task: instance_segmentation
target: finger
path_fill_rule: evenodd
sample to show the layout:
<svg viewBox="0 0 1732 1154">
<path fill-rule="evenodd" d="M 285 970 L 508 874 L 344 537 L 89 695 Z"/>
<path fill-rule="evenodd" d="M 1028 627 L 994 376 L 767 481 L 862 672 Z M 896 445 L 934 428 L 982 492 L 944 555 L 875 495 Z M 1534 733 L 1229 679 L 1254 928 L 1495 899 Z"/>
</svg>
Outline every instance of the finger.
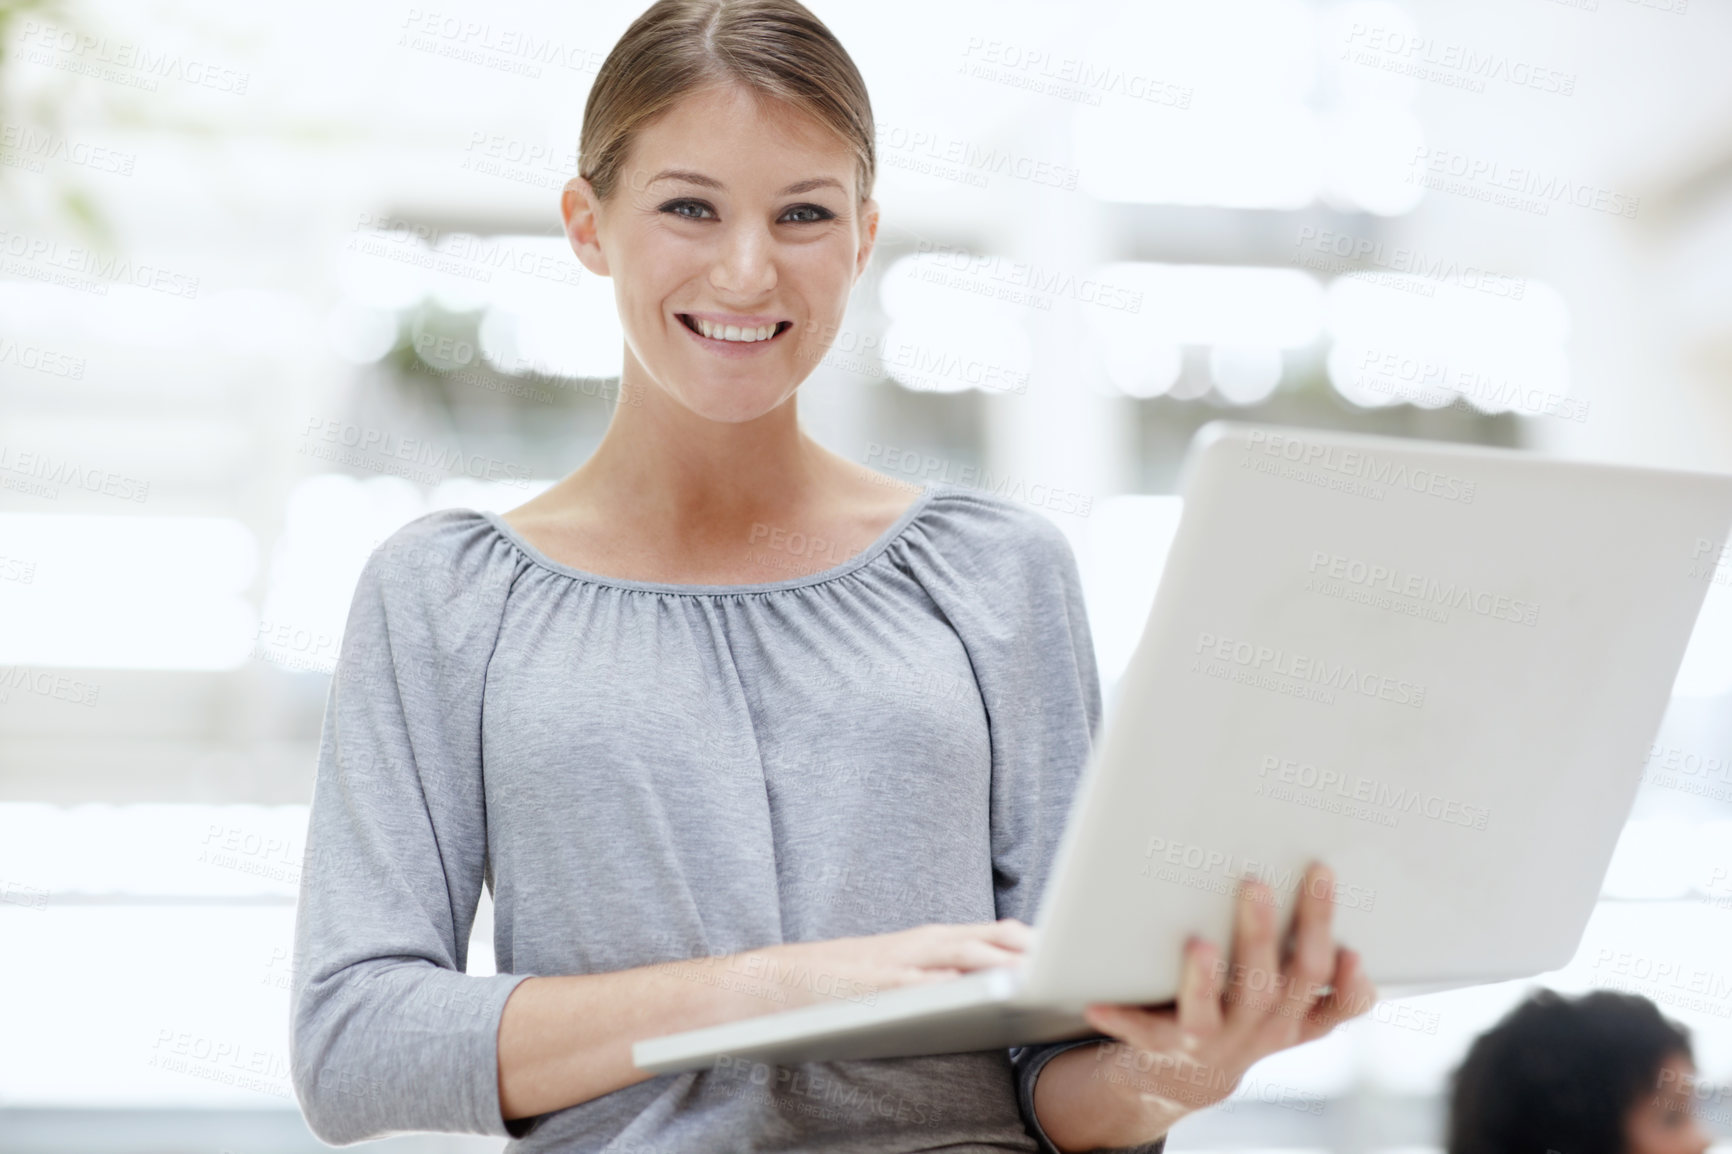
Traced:
<svg viewBox="0 0 1732 1154">
<path fill-rule="evenodd" d="M 1318 1001 L 1307 1018 L 1300 1034 L 1301 1041 L 1311 1041 L 1328 1033 L 1341 1022 L 1363 1014 L 1372 1008 L 1377 1000 L 1376 989 L 1364 972 L 1361 958 L 1357 951 L 1341 948 L 1332 980 L 1333 992 Z"/>
<path fill-rule="evenodd" d="M 1305 873 L 1295 905 L 1291 943 L 1284 971 L 1286 994 L 1282 1015 L 1287 1045 L 1292 1042 L 1337 965 L 1337 951 L 1331 935 L 1334 883 L 1333 873 L 1321 863 L 1313 863 Z"/>
<path fill-rule="evenodd" d="M 967 971 L 978 969 L 1019 964 L 1024 955 L 1021 951 L 1007 948 L 974 935 L 974 927 L 968 927 L 969 932 L 941 936 L 915 957 L 915 964 L 925 967 L 949 967 Z"/>
<path fill-rule="evenodd" d="M 1276 998 L 1275 984 L 1279 973 L 1277 918 L 1272 891 L 1260 882 L 1245 879 L 1241 884 L 1236 906 L 1234 934 L 1224 995 L 1227 1005 L 1225 1020 L 1229 1029 L 1241 1035 L 1258 1030 L 1271 1010 Z"/>
<path fill-rule="evenodd" d="M 902 984 L 923 984 L 928 982 L 960 977 L 963 971 L 956 968 L 935 967 L 931 968 L 919 967 L 912 967 L 896 971 Z"/>
<path fill-rule="evenodd" d="M 1326 1034 L 1343 1020 L 1369 1008 L 1369 1004 L 1361 1005 L 1362 993 L 1354 988 L 1354 980 L 1360 970 L 1356 953 L 1343 947 L 1337 950 L 1335 969 L 1332 978 L 1332 991 L 1313 1006 L 1301 1030 L 1301 1040 L 1308 1041 Z"/>
<path fill-rule="evenodd" d="M 1171 1009 L 1150 1010 L 1136 1005 L 1102 1003 L 1085 1006 L 1083 1014 L 1086 1021 L 1095 1029 L 1129 1045 L 1156 1053 L 1165 1053 L 1180 1048 L 1180 1029 Z"/>
<path fill-rule="evenodd" d="M 1203 1038 L 1211 1037 L 1222 1028 L 1221 984 L 1224 977 L 1219 948 L 1210 942 L 1194 938 L 1188 942 L 1177 1005 L 1176 1018 L 1180 1030 L 1182 1047 L 1189 1051 Z"/>
<path fill-rule="evenodd" d="M 1034 936 L 1032 928 L 1019 920 L 1012 918 L 1005 918 L 981 927 L 981 931 L 985 940 L 1009 949 L 1026 952 L 1033 946 Z"/>
</svg>

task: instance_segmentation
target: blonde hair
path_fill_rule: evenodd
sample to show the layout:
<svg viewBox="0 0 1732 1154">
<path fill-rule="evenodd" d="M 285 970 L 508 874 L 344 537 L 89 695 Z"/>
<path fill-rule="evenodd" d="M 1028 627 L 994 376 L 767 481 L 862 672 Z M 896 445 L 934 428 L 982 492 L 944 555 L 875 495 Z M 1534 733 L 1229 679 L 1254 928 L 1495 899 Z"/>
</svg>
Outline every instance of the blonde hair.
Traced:
<svg viewBox="0 0 1732 1154">
<path fill-rule="evenodd" d="M 719 83 L 738 82 L 759 95 L 783 101 L 832 131 L 854 150 L 860 201 L 870 196 L 875 178 L 875 125 L 864 81 L 849 55 L 828 28 L 798 0 L 657 0 L 632 23 L 601 65 L 586 102 L 580 136 L 578 171 L 604 201 L 614 193 L 635 132 L 692 92 Z"/>
</svg>

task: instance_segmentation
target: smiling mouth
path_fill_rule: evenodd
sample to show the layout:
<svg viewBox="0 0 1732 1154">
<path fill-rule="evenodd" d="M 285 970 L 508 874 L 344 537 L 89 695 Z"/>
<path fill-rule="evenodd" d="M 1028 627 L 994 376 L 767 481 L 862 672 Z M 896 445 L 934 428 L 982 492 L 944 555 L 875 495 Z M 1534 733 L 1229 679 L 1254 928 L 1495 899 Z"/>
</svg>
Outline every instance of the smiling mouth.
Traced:
<svg viewBox="0 0 1732 1154">
<path fill-rule="evenodd" d="M 711 326 L 711 335 L 706 335 L 695 320 L 687 314 L 677 314 L 681 323 L 695 334 L 706 339 L 722 341 L 726 343 L 743 344 L 765 343 L 775 339 L 792 327 L 792 322 L 784 320 L 775 323 L 768 335 L 755 339 L 748 339 L 741 337 L 730 339 L 720 334 L 720 330 L 715 326 Z"/>
</svg>

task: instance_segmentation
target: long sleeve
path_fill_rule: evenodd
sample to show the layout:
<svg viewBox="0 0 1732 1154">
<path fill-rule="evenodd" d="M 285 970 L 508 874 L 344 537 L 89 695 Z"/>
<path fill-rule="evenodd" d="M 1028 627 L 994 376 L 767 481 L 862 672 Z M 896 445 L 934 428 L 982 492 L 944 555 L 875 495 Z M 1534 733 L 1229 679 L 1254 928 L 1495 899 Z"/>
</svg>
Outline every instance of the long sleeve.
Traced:
<svg viewBox="0 0 1732 1154">
<path fill-rule="evenodd" d="M 929 590 L 951 619 L 968 650 L 988 715 L 992 741 L 991 832 L 996 913 L 1032 924 L 1074 796 L 1103 715 L 1099 676 L 1075 557 L 1061 531 L 1041 515 L 1005 500 L 981 495 L 975 498 L 977 548 L 932 560 Z M 1033 1089 L 1042 1066 L 1060 1052 L 1107 1039 L 1097 1036 L 1011 1049 L 1024 1125 L 1045 1154 L 1059 1154 L 1033 1112 Z M 1160 1154 L 1165 1138 L 1124 1151 Z"/>
<path fill-rule="evenodd" d="M 327 702 L 296 919 L 290 1050 L 292 1082 L 309 1126 L 321 1140 L 337 1146 L 416 1129 L 509 1136 L 497 1093 L 497 1033 L 505 1001 L 525 975 L 472 976 L 464 973 L 468 941 L 489 861 L 480 753 L 481 692 L 512 572 L 473 519 L 435 512 L 410 523 L 375 549 L 358 580 Z"/>
</svg>

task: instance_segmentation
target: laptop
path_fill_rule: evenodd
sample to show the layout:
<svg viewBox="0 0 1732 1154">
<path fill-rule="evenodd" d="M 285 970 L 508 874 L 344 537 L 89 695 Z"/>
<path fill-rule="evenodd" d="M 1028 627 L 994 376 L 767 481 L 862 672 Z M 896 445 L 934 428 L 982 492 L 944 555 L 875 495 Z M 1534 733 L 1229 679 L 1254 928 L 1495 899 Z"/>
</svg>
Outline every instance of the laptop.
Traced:
<svg viewBox="0 0 1732 1154">
<path fill-rule="evenodd" d="M 1731 556 L 1732 476 L 1566 461 L 1505 449 L 1216 421 L 1198 432 L 1186 460 L 1182 513 L 1147 621 L 1080 780 L 1036 916 L 1033 946 L 1018 963 L 850 1001 L 812 1005 L 636 1042 L 636 1067 L 658 1073 L 705 1068 L 722 1056 L 774 1063 L 905 1056 L 1005 1047 L 1091 1035 L 1080 1009 L 1091 1002 L 1158 1004 L 1175 998 L 1187 935 L 1230 943 L 1235 880 L 1248 873 L 1274 888 L 1284 925 L 1307 861 L 1317 857 L 1333 868 L 1336 940 L 1358 951 L 1381 996 L 1396 997 L 1535 975 L 1567 964 L 1582 936 L 1717 563 Z"/>
</svg>

